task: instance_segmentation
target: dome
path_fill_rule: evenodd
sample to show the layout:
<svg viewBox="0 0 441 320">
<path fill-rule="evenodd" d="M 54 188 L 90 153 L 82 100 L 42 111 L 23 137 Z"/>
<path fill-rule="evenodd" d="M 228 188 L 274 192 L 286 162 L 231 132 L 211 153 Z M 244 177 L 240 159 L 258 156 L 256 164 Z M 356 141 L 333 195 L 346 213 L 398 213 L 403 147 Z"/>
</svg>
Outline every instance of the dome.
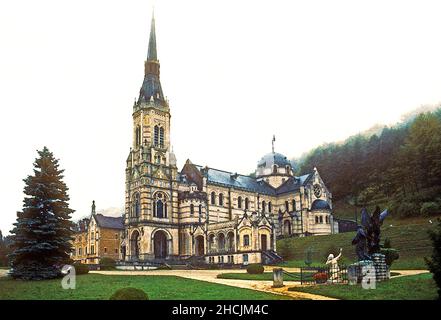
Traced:
<svg viewBox="0 0 441 320">
<path fill-rule="evenodd" d="M 274 153 L 269 153 L 263 156 L 259 162 L 258 163 L 258 168 L 271 168 L 274 164 L 280 167 L 290 166 L 291 167 L 292 166 L 290 161 L 288 160 L 286 156 L 282 155 L 283 154 L 272 152 Z"/>
<path fill-rule="evenodd" d="M 331 210 L 330 206 L 328 202 L 324 200 L 319 199 L 317 200 L 316 200 L 312 203 L 311 210 Z"/>
</svg>

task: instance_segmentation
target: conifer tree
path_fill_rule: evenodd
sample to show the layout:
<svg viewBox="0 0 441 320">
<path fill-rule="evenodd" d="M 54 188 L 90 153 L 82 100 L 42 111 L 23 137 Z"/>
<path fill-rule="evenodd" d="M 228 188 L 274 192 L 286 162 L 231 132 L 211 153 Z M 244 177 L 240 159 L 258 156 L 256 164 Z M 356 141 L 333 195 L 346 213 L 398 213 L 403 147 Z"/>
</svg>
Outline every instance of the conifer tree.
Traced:
<svg viewBox="0 0 441 320">
<path fill-rule="evenodd" d="M 432 242 L 433 246 L 433 250 L 432 255 L 430 259 L 425 258 L 426 263 L 428 266 L 430 271 L 433 275 L 433 278 L 438 287 L 438 299 L 441 299 L 441 219 L 438 219 L 437 225 L 436 229 L 429 232 Z"/>
<path fill-rule="evenodd" d="M 23 208 L 22 212 L 17 212 L 17 220 L 12 231 L 13 251 L 10 257 L 12 270 L 11 275 L 15 279 L 37 280 L 54 278 L 61 275 L 61 267 L 70 262 L 71 243 L 73 232 L 73 224 L 70 220 L 70 216 L 74 211 L 70 209 L 68 204 L 69 198 L 67 193 L 68 189 L 63 180 L 63 170 L 59 169 L 58 161 L 45 146 L 42 151 L 38 151 L 39 156 L 34 162 L 34 174 L 24 179 L 25 185 L 24 191 L 25 195 Z"/>
</svg>

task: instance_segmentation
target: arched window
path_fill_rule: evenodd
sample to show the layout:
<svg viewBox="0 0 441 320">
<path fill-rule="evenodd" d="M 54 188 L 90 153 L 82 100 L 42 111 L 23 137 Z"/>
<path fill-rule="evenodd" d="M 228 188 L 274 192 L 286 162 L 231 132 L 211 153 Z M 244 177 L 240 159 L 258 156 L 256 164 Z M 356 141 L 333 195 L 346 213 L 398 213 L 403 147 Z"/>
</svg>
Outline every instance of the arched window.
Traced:
<svg viewBox="0 0 441 320">
<path fill-rule="evenodd" d="M 323 216 L 320 216 L 320 222 L 322 225 L 323 221 Z"/>
<path fill-rule="evenodd" d="M 202 214 L 202 206 L 200 203 L 198 207 L 198 213 L 200 217 Z"/>
<path fill-rule="evenodd" d="M 135 132 L 135 143 L 136 147 L 140 146 L 141 142 L 141 130 L 140 126 L 137 126 Z"/>
<path fill-rule="evenodd" d="M 264 201 L 262 201 L 262 212 L 266 212 L 266 202 Z"/>
<path fill-rule="evenodd" d="M 155 199 L 153 209 L 153 213 L 154 217 L 161 218 L 167 218 L 167 205 L 165 196 L 162 193 L 158 192 L 155 197 Z"/>
<path fill-rule="evenodd" d="M 277 165 L 273 165 L 273 174 L 277 174 Z"/>
<path fill-rule="evenodd" d="M 325 218 L 326 224 L 329 224 L 329 216 L 326 216 Z"/>
<path fill-rule="evenodd" d="M 250 244 L 250 236 L 248 235 L 244 235 L 243 238 L 243 245 L 245 246 L 249 246 Z"/>
<path fill-rule="evenodd" d="M 190 214 L 193 215 L 194 215 L 194 206 L 192 203 L 190 206 Z"/>
<path fill-rule="evenodd" d="M 289 211 L 289 202 L 287 201 L 285 201 L 285 207 L 286 211 Z"/>
<path fill-rule="evenodd" d="M 135 195 L 133 197 L 132 205 L 132 209 L 131 216 L 134 217 L 139 217 L 140 213 L 140 197 L 139 193 L 135 193 Z"/>
<path fill-rule="evenodd" d="M 270 202 L 268 202 L 268 212 L 271 213 L 272 213 L 272 203 Z"/>
<path fill-rule="evenodd" d="M 158 146 L 159 144 L 159 128 L 156 124 L 154 127 L 154 146 Z"/>
<path fill-rule="evenodd" d="M 318 224 L 319 222 L 319 218 L 317 215 L 315 218 L 315 223 Z"/>
<path fill-rule="evenodd" d="M 223 194 L 221 192 L 219 195 L 219 206 L 223 206 L 224 204 L 223 198 Z"/>
<path fill-rule="evenodd" d="M 290 174 L 290 167 L 288 166 L 286 166 L 286 173 L 289 174 Z"/>
<path fill-rule="evenodd" d="M 245 198 L 245 210 L 249 210 L 249 199 L 247 198 Z"/>
<path fill-rule="evenodd" d="M 292 210 L 295 211 L 296 211 L 296 202 L 294 198 L 292 201 Z"/>
<path fill-rule="evenodd" d="M 215 192 L 211 192 L 211 204 L 214 205 L 216 204 L 216 196 Z"/>
<path fill-rule="evenodd" d="M 242 198 L 240 195 L 237 200 L 238 205 L 238 209 L 239 207 L 241 210 L 242 206 Z"/>
<path fill-rule="evenodd" d="M 164 148 L 164 128 L 162 127 L 160 127 L 159 132 L 159 144 L 160 148 Z"/>
</svg>

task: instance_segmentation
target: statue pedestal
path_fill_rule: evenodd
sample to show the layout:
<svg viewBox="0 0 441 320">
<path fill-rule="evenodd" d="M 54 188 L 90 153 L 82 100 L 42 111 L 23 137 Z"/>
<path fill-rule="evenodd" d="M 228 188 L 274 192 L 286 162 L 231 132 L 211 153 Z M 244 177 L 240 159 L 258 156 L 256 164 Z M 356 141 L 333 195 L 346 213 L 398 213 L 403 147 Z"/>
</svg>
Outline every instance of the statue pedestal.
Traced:
<svg viewBox="0 0 441 320">
<path fill-rule="evenodd" d="M 384 281 L 389 279 L 390 277 L 390 272 L 388 266 L 386 265 L 385 256 L 384 254 L 377 253 L 372 255 L 372 261 L 375 269 L 376 275 L 376 281 Z"/>
<path fill-rule="evenodd" d="M 390 271 L 385 261 L 385 255 L 377 253 L 372 255 L 372 260 L 365 260 L 352 264 L 348 266 L 347 271 L 348 282 L 351 286 L 361 282 L 365 276 L 374 278 L 372 280 L 379 282 L 387 280 L 390 278 Z M 375 271 L 375 276 L 373 275 L 373 271 Z"/>
<path fill-rule="evenodd" d="M 273 271 L 273 287 L 276 288 L 283 287 L 283 269 L 281 268 L 274 268 Z"/>
</svg>

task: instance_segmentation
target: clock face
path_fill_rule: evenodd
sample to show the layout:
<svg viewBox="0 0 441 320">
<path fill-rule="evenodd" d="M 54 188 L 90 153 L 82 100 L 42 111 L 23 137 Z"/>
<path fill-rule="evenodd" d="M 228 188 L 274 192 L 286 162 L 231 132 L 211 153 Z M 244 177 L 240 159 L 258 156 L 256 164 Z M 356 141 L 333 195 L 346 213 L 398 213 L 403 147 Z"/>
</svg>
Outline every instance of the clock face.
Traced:
<svg viewBox="0 0 441 320">
<path fill-rule="evenodd" d="M 313 191 L 316 198 L 319 198 L 321 196 L 322 192 L 321 186 L 317 184 L 316 183 L 313 187 Z"/>
</svg>

